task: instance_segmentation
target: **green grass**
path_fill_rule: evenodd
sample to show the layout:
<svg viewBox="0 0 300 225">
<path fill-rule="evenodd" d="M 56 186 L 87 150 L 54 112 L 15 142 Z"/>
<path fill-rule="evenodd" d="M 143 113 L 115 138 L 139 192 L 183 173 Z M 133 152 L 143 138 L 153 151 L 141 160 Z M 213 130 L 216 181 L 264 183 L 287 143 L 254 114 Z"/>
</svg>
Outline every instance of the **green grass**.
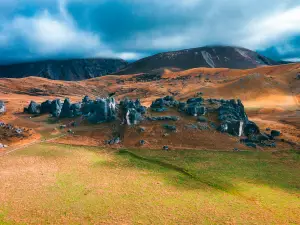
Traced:
<svg viewBox="0 0 300 225">
<path fill-rule="evenodd" d="M 0 163 L 0 192 L 5 191 L 5 195 L 0 195 L 0 224 L 229 224 L 300 224 L 300 199 L 299 155 L 296 151 L 274 153 L 260 152 L 218 152 L 187 150 L 174 151 L 123 149 L 119 151 L 93 147 L 80 147 L 56 144 L 39 144 L 15 153 L 4 158 Z"/>
</svg>

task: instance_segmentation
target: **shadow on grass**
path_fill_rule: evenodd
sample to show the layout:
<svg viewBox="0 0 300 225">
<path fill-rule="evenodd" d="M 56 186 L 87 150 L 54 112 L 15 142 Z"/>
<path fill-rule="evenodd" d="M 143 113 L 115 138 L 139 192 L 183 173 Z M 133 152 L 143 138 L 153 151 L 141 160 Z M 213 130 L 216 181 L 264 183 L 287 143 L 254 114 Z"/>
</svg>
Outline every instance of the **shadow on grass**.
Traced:
<svg viewBox="0 0 300 225">
<path fill-rule="evenodd" d="M 143 168 L 147 167 L 149 169 L 158 169 L 154 167 L 151 167 L 139 163 L 138 161 L 140 161 L 161 167 L 167 170 L 175 171 L 181 175 L 174 178 L 169 177 L 168 181 L 177 186 L 182 186 L 191 188 L 195 189 L 202 188 L 205 186 L 222 191 L 230 193 L 236 193 L 236 188 L 230 183 L 220 179 L 212 179 L 204 175 L 200 176 L 192 171 L 176 165 L 156 159 L 143 157 L 125 149 L 119 150 L 119 155 L 125 155 L 131 158 L 130 162 L 135 166 Z M 168 175 L 167 171 L 164 175 Z"/>
<path fill-rule="evenodd" d="M 264 185 L 283 189 L 294 192 L 300 192 L 300 180 L 298 173 L 300 167 L 299 160 L 299 154 L 292 151 L 288 152 L 274 154 L 270 153 L 254 152 L 241 152 L 237 153 L 229 152 L 189 151 L 176 151 L 171 153 L 159 151 L 150 151 L 121 149 L 118 154 L 128 160 L 128 166 L 145 169 L 152 171 L 157 171 L 164 176 L 169 183 L 181 187 L 192 189 L 196 189 L 208 187 L 229 193 L 239 195 L 243 188 L 240 184 L 244 182 L 256 185 Z M 175 176 L 169 171 L 173 171 L 177 173 Z"/>
<path fill-rule="evenodd" d="M 149 175 L 161 176 L 166 182 L 177 187 L 187 189 L 203 189 L 210 188 L 236 195 L 239 195 L 248 188 L 265 186 L 277 188 L 295 193 L 300 193 L 300 179 L 299 175 L 300 163 L 300 157 L 299 153 L 294 151 L 262 152 L 234 152 L 187 150 L 176 150 L 170 151 L 139 149 L 109 149 L 101 147 L 75 146 L 63 144 L 45 143 L 44 144 L 33 146 L 21 153 L 22 155 L 39 156 L 46 158 L 61 157 L 71 157 L 74 152 L 79 151 L 88 151 L 96 154 L 89 157 L 91 168 L 100 169 L 107 167 L 122 169 L 123 168 L 133 168 L 137 170 L 150 171 Z M 101 157 L 97 154 L 104 154 L 109 157 Z"/>
</svg>

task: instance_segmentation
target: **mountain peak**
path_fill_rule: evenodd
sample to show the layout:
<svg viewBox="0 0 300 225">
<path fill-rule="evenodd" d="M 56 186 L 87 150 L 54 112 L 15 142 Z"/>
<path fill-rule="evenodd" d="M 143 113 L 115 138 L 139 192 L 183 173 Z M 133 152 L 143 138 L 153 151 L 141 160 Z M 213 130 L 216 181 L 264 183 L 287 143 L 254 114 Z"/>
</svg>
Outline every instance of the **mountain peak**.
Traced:
<svg viewBox="0 0 300 225">
<path fill-rule="evenodd" d="M 255 52 L 245 48 L 240 47 L 230 46 L 212 45 L 214 46 L 209 46 L 173 51 L 161 53 L 142 59 L 130 64 L 123 70 L 117 73 L 120 74 L 131 74 L 136 73 L 147 72 L 151 71 L 155 69 L 164 68 L 177 68 L 182 70 L 200 67 L 217 68 L 246 69 L 254 68 L 262 66 L 273 65 L 277 65 L 277 62 Z"/>
</svg>

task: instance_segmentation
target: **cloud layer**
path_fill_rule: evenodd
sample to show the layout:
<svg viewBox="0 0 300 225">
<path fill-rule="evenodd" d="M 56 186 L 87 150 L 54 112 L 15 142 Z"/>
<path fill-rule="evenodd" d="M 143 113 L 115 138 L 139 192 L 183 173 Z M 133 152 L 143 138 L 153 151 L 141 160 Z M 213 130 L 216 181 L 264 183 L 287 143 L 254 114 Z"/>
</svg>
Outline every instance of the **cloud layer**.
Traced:
<svg viewBox="0 0 300 225">
<path fill-rule="evenodd" d="M 11 0 L 1 0 L 0 5 L 0 51 L 1 63 L 15 62 L 29 60 L 56 58 L 91 57 L 101 56 L 106 57 L 118 57 L 130 60 L 134 60 L 157 52 L 218 44 L 243 46 L 260 52 L 276 59 L 298 59 L 300 54 L 300 0 L 209 0 L 187 0 L 183 1 L 171 0 L 45 0 L 29 0 L 25 1 Z"/>
</svg>

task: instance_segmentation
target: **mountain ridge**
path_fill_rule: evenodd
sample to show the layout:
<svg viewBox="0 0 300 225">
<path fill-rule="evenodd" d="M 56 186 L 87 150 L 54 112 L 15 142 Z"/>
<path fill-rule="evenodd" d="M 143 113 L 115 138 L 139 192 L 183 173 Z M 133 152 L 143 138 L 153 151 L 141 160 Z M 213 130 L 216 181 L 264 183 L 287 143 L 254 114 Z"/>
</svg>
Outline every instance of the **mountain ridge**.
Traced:
<svg viewBox="0 0 300 225">
<path fill-rule="evenodd" d="M 87 79 L 107 75 L 116 72 L 123 68 L 127 66 L 128 63 L 123 59 L 103 58 L 87 58 L 83 59 L 57 59 L 43 60 L 31 62 L 26 62 L 16 63 L 4 65 L 0 65 L 0 78 L 21 78 L 31 76 L 42 77 L 54 80 L 59 80 L 74 81 Z"/>
<path fill-rule="evenodd" d="M 135 62 L 131 63 L 125 68 L 114 74 L 131 74 L 145 72 L 149 72 L 156 69 L 163 68 L 176 68 L 182 70 L 201 67 L 214 68 L 244 69 L 248 69 L 255 68 L 260 66 L 273 65 L 277 65 L 281 64 L 281 63 L 264 56 L 256 52 L 242 47 L 230 46 L 214 45 L 180 50 L 160 53 L 150 56 L 141 59 Z"/>
</svg>

